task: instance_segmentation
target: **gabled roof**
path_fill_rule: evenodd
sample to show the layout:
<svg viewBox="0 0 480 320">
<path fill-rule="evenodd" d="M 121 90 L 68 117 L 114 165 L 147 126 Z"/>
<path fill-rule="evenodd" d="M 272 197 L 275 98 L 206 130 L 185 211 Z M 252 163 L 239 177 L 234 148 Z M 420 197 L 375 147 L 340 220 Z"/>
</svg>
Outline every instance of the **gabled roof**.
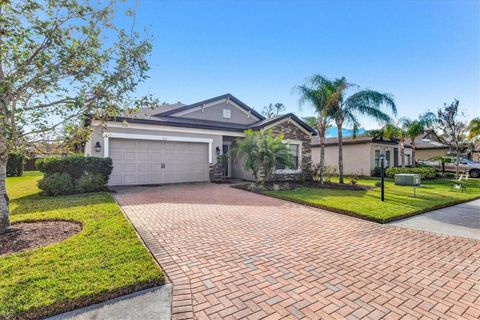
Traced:
<svg viewBox="0 0 480 320">
<path fill-rule="evenodd" d="M 244 109 L 245 111 L 249 112 L 257 118 L 263 120 L 266 118 L 252 108 L 247 105 L 229 93 L 226 94 L 222 95 L 188 105 L 182 106 L 178 108 L 171 110 L 155 114 L 155 116 L 169 116 L 201 106 L 218 100 L 227 99 L 227 98 L 232 101 L 240 107 Z"/>
<path fill-rule="evenodd" d="M 316 130 L 315 130 L 295 115 L 292 113 L 288 113 L 286 114 L 280 115 L 259 121 L 250 125 L 249 128 L 254 129 L 260 129 L 272 124 L 274 124 L 288 118 L 298 123 L 301 127 L 315 135 L 317 134 Z"/>
<path fill-rule="evenodd" d="M 162 125 L 197 128 L 241 132 L 247 129 L 257 130 L 274 125 L 287 119 L 295 122 L 297 126 L 305 131 L 310 133 L 314 136 L 318 133 L 294 114 L 290 113 L 280 115 L 266 119 L 266 118 L 230 94 L 226 94 L 189 105 L 184 105 L 180 103 L 159 106 L 155 108 L 145 108 L 133 114 L 125 114 L 120 116 L 108 118 L 112 121 L 143 124 Z M 213 102 L 228 98 L 238 106 L 251 114 L 260 120 L 250 124 L 229 123 L 225 122 L 191 118 L 185 117 L 175 116 L 176 114 Z M 156 110 L 163 110 L 161 113 L 155 113 Z"/>
</svg>

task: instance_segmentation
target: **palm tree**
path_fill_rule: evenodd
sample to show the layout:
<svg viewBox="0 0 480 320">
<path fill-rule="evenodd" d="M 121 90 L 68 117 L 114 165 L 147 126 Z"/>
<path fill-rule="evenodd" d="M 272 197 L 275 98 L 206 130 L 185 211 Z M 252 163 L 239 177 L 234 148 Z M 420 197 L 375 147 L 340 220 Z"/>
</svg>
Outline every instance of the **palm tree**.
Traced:
<svg viewBox="0 0 480 320">
<path fill-rule="evenodd" d="M 319 74 L 313 76 L 303 85 L 297 86 L 296 88 L 300 96 L 299 101 L 300 107 L 308 103 L 313 107 L 316 113 L 316 126 L 318 133 L 320 145 L 320 158 L 319 165 L 320 169 L 319 176 L 319 181 L 322 185 L 324 181 L 325 155 L 325 134 L 327 126 L 328 126 L 329 118 L 328 114 L 330 105 L 332 101 L 333 87 L 332 82 Z"/>
<path fill-rule="evenodd" d="M 412 120 L 407 118 L 400 119 L 400 122 L 403 130 L 404 130 L 411 141 L 412 153 L 412 166 L 415 167 L 416 165 L 416 156 L 415 158 L 416 151 L 416 147 L 415 138 L 422 134 L 430 127 L 435 123 L 436 117 L 434 113 L 430 112 L 425 112 L 427 113 L 422 114 L 416 119 Z"/>
<path fill-rule="evenodd" d="M 480 118 L 478 117 L 471 120 L 468 127 L 469 132 L 468 137 L 469 140 L 473 140 L 475 137 L 480 136 Z"/>
<path fill-rule="evenodd" d="M 329 114 L 335 121 L 338 131 L 338 139 L 339 157 L 338 161 L 339 171 L 339 182 L 344 184 L 343 173 L 343 137 L 342 130 L 345 122 L 353 126 L 354 137 L 360 125 L 358 117 L 360 115 L 370 117 L 382 123 L 391 123 L 391 117 L 380 109 L 385 106 L 395 115 L 397 110 L 392 96 L 387 93 L 382 93 L 372 90 L 361 90 L 345 98 L 346 91 L 356 85 L 347 82 L 345 77 L 333 81 L 334 93 L 333 91 L 331 105 L 329 108 Z"/>
<path fill-rule="evenodd" d="M 245 170 L 251 170 L 254 177 L 257 183 L 260 182 L 260 173 L 263 173 L 263 182 L 270 180 L 271 177 L 276 166 L 281 165 L 287 167 L 293 167 L 292 156 L 287 145 L 283 143 L 283 135 L 274 136 L 272 130 L 264 130 L 254 131 L 249 129 L 244 132 L 245 136 L 242 140 L 237 140 L 232 150 L 235 155 L 239 155 L 243 160 L 243 165 Z"/>
</svg>

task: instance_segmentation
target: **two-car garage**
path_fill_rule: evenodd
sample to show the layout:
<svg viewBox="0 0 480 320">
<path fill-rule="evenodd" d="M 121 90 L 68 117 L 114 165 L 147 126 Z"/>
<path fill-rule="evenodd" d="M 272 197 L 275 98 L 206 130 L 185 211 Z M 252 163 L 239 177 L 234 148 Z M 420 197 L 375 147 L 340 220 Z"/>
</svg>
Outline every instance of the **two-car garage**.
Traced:
<svg viewBox="0 0 480 320">
<path fill-rule="evenodd" d="M 105 152 L 111 157 L 113 164 L 113 170 L 109 182 L 110 185 L 131 185 L 154 184 L 208 181 L 209 163 L 209 143 L 201 142 L 179 141 L 157 140 L 114 138 L 110 138 L 108 142 L 108 150 Z"/>
</svg>

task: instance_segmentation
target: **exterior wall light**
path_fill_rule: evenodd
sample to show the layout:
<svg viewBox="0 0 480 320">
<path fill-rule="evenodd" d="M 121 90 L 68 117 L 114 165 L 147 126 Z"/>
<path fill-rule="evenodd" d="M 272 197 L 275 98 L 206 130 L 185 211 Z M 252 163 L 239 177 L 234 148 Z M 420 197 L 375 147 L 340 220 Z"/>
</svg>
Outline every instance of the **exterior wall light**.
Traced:
<svg viewBox="0 0 480 320">
<path fill-rule="evenodd" d="M 96 152 L 100 152 L 101 151 L 101 147 L 100 142 L 97 141 L 95 145 L 95 150 Z"/>
<path fill-rule="evenodd" d="M 216 148 L 216 155 L 219 156 L 220 154 L 220 149 L 218 145 Z"/>
</svg>

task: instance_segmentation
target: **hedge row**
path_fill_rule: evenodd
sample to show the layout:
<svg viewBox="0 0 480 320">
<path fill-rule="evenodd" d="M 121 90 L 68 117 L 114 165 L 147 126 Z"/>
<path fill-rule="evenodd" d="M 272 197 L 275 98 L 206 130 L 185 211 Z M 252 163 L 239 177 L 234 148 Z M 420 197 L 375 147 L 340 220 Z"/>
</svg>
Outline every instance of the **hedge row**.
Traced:
<svg viewBox="0 0 480 320">
<path fill-rule="evenodd" d="M 420 174 L 422 179 L 432 179 L 436 177 L 437 173 L 438 172 L 434 169 L 436 168 L 428 167 L 404 167 L 406 168 L 398 167 L 390 167 L 385 170 L 385 175 L 390 178 L 393 178 L 395 174 Z"/>
<path fill-rule="evenodd" d="M 6 172 L 6 175 L 10 177 L 18 176 L 22 176 L 24 168 L 25 155 L 23 153 L 17 152 L 13 152 L 8 155 L 8 156 Z"/>
<path fill-rule="evenodd" d="M 111 158 L 86 157 L 82 155 L 74 155 L 61 158 L 48 158 L 37 160 L 36 165 L 38 170 L 44 173 L 44 177 L 38 183 L 39 187 L 44 195 L 61 195 L 100 191 L 105 190 L 108 180 L 113 168 Z"/>
</svg>

